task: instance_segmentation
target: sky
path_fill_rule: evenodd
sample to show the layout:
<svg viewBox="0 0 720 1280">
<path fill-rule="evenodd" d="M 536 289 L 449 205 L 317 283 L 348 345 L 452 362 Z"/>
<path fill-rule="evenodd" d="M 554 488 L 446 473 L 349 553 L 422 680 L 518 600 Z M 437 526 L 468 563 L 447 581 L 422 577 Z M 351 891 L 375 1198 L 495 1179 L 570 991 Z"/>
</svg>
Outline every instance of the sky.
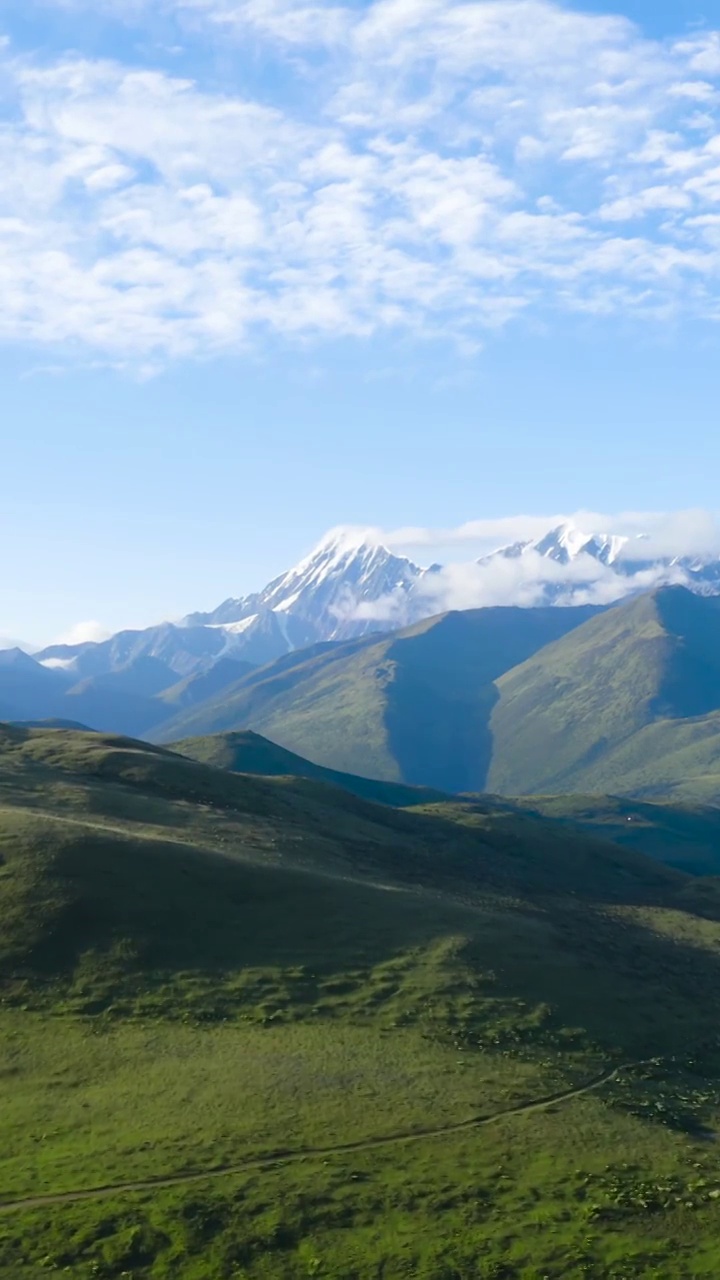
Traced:
<svg viewBox="0 0 720 1280">
<path fill-rule="evenodd" d="M 555 3 L 551 0 L 344 0 L 24 0 L 0 0 L 0 340 L 3 582 L 0 634 L 39 643 L 178 617 L 256 588 L 299 558 L 332 525 L 419 529 L 404 548 L 421 560 L 471 522 L 545 520 L 553 513 L 598 512 L 620 528 L 665 514 L 680 541 L 714 525 L 720 452 L 720 0 Z"/>
</svg>

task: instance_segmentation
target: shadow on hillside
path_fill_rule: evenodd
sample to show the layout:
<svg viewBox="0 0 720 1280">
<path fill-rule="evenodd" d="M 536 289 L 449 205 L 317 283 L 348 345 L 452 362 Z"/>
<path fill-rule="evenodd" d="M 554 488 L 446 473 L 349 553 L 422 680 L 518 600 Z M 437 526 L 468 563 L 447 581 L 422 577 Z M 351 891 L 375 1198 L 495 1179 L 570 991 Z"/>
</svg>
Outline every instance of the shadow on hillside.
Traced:
<svg viewBox="0 0 720 1280">
<path fill-rule="evenodd" d="M 327 981 L 353 986 L 366 981 L 375 966 L 396 966 L 391 994 L 407 975 L 409 999 L 416 1002 L 419 1018 L 428 1003 L 451 1012 L 454 996 L 465 1009 L 472 993 L 472 1018 L 492 1019 L 502 1007 L 504 1020 L 525 1019 L 527 1010 L 546 1005 L 555 1048 L 593 1046 L 604 1055 L 632 1059 L 672 1055 L 717 1039 L 720 1009 L 720 957 L 712 949 L 720 936 L 714 892 L 698 905 L 677 895 L 648 895 L 688 911 L 687 925 L 706 946 L 695 946 L 674 923 L 671 913 L 639 905 L 636 889 L 627 896 L 630 904 L 548 896 L 543 902 L 488 896 L 477 904 L 271 866 L 256 866 L 199 854 L 191 848 L 87 836 L 66 841 L 34 881 L 28 877 L 3 940 L 3 973 L 9 982 L 69 983 L 86 995 L 90 1009 L 130 1000 L 159 986 L 170 992 L 161 1011 L 174 1017 L 189 993 L 225 1016 L 256 994 L 237 994 L 252 972 L 261 975 L 280 1011 L 298 1000 L 314 1005 Z M 459 942 L 439 964 L 426 961 L 431 945 L 452 937 Z M 669 932 L 660 933 L 652 921 L 659 921 Z"/>
<path fill-rule="evenodd" d="M 627 1060 L 684 1055 L 691 1047 L 713 1046 L 717 1056 L 720 1006 L 720 956 L 712 948 L 720 939 L 720 926 L 695 917 L 698 938 L 705 933 L 706 947 L 693 945 L 678 933 L 661 933 L 651 926 L 652 914 L 640 910 L 584 904 L 580 907 L 554 904 L 546 909 L 520 906 L 501 946 L 493 955 L 498 993 L 534 1004 L 549 1004 L 557 1027 L 581 1029 L 604 1054 L 616 1054 Z M 473 964 L 481 967 L 491 959 L 485 939 L 477 936 L 470 945 Z M 664 916 L 666 926 L 671 929 L 670 917 Z"/>
</svg>

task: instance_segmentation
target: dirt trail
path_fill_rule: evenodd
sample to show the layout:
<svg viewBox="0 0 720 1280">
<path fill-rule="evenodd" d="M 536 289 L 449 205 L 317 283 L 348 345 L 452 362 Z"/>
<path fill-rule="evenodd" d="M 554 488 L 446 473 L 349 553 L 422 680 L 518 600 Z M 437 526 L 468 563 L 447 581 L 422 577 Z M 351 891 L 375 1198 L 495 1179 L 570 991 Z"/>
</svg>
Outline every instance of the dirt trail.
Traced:
<svg viewBox="0 0 720 1280">
<path fill-rule="evenodd" d="M 285 1163 L 363 1152 L 404 1143 L 428 1140 L 487 1126 L 514 1117 L 545 1109 L 585 1095 L 612 1081 L 623 1072 L 650 1063 L 651 1058 L 619 1065 L 600 1074 L 584 1084 L 484 1116 L 478 1116 L 449 1125 L 369 1138 L 331 1146 L 283 1150 L 200 1171 L 189 1171 L 122 1183 L 41 1195 L 0 1203 L 0 1216 L 43 1207 L 104 1198 L 128 1192 L 141 1192 L 210 1180 Z"/>
</svg>

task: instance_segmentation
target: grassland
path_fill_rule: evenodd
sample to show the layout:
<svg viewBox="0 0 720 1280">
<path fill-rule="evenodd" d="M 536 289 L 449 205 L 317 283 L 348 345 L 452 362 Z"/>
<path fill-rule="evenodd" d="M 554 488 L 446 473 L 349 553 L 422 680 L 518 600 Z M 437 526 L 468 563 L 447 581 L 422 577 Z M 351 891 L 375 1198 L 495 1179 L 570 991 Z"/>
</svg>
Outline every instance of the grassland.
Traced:
<svg viewBox="0 0 720 1280">
<path fill-rule="evenodd" d="M 171 744 L 172 750 L 201 762 L 234 772 L 254 774 L 269 777 L 283 777 L 310 778 L 341 788 L 365 799 L 401 808 L 417 806 L 422 803 L 443 798 L 443 793 L 426 788 L 413 787 L 345 773 L 315 764 L 250 730 L 221 733 L 185 739 Z"/>
<path fill-rule="evenodd" d="M 619 793 L 651 798 L 673 798 L 712 803 L 720 796 L 720 616 L 717 598 L 699 598 L 683 588 L 675 586 L 629 601 L 588 622 L 498 679 L 498 699 L 492 711 L 493 758 L 486 783 L 491 790 L 506 794 L 561 793 Z"/>
<path fill-rule="evenodd" d="M 596 837 L 608 839 L 693 875 L 716 876 L 720 874 L 720 806 L 678 800 L 645 802 L 626 796 L 532 796 L 514 803 L 520 810 L 572 825 L 578 831 L 586 831 Z"/>
<path fill-rule="evenodd" d="M 0 1275 L 5 1280 L 42 1276 L 199 1280 L 320 1276 L 359 1280 L 578 1277 L 711 1277 L 720 1270 L 720 1163 L 712 1136 L 720 1121 L 720 904 L 717 888 L 532 815 L 476 808 L 471 824 L 446 811 L 398 812 L 313 781 L 239 777 L 160 750 L 98 735 L 6 729 L 0 741 L 0 1029 L 4 1120 L 0 1170 Z M 134 1189 L 131 1184 L 178 1176 L 188 1181 Z M 497 1120 L 455 1132 L 440 1131 L 495 1115 Z M 560 1093 L 565 1098 L 528 1111 L 517 1109 Z M 98 1199 L 73 1199 L 71 1194 L 103 1187 Z"/>
</svg>

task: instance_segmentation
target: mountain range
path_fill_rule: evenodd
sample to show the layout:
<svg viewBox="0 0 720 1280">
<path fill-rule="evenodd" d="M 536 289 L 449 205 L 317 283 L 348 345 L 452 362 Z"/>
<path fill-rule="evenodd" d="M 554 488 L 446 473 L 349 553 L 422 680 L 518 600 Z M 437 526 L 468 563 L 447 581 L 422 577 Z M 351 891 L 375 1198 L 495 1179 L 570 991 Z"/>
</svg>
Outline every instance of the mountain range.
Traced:
<svg viewBox="0 0 720 1280">
<path fill-rule="evenodd" d="M 588 606 L 518 609 L 498 607 L 445 614 L 398 632 L 311 648 L 249 673 L 218 695 L 169 719 L 155 735 L 162 742 L 249 727 L 322 766 L 393 782 L 457 792 L 488 791 L 506 796 L 609 793 L 654 797 L 676 795 L 712 801 L 720 794 L 720 598 L 699 596 L 682 587 L 665 587 L 607 609 Z"/>
<path fill-rule="evenodd" d="M 156 736 L 162 742 L 248 727 L 319 764 L 355 774 L 449 791 L 478 791 L 484 788 L 493 749 L 488 726 L 496 696 L 495 683 L 503 674 L 592 617 L 598 612 L 591 606 L 534 609 L 494 608 L 449 613 L 388 635 L 366 637 L 302 651 L 246 675 L 215 698 L 168 720 Z"/>
<path fill-rule="evenodd" d="M 423 569 L 368 540 L 365 534 L 335 531 L 301 563 L 254 596 L 226 601 L 214 611 L 140 631 L 121 632 L 101 643 L 55 645 L 31 656 L 17 647 L 0 651 L 0 719 L 78 724 L 164 743 L 221 733 L 255 731 L 318 766 L 379 781 L 456 793 L 486 791 L 517 796 L 599 792 L 651 797 L 679 795 L 714 801 L 720 770 L 720 606 L 716 563 L 656 562 L 652 573 L 684 581 L 640 593 L 649 573 L 647 562 L 626 556 L 627 539 L 612 535 L 588 535 L 566 524 L 535 541 L 505 546 L 472 568 L 480 576 L 512 563 L 549 563 L 544 603 L 454 610 L 424 616 L 431 599 L 438 599 L 448 576 L 439 564 Z M 594 571 L 605 588 L 610 574 L 623 598 L 616 604 L 583 602 Z"/>
<path fill-rule="evenodd" d="M 47 666 L 18 649 L 0 652 L 0 718 L 22 723 L 48 721 L 128 734 L 163 743 L 252 730 L 323 768 L 394 784 L 454 793 L 487 791 L 508 796 L 547 794 L 622 794 L 648 798 L 678 797 L 714 803 L 720 791 L 720 598 L 666 586 L 606 609 L 591 605 L 487 608 L 446 613 L 399 630 L 309 645 L 258 667 L 223 655 L 207 669 L 179 678 L 161 658 L 140 654 L 114 671 L 78 677 L 69 666 Z M 97 657 L 95 645 L 84 660 Z"/>
<path fill-rule="evenodd" d="M 536 539 L 512 543 L 467 564 L 422 567 L 382 546 L 371 532 L 349 528 L 333 529 L 302 561 L 254 594 L 228 599 L 209 612 L 193 612 L 178 622 L 164 622 L 143 630 L 121 631 L 106 641 L 50 645 L 34 655 L 40 664 L 66 674 L 73 684 L 122 671 L 127 693 L 150 698 L 184 678 L 205 673 L 221 662 L 243 662 L 258 666 L 317 643 L 343 641 L 376 632 L 395 631 L 449 610 L 494 604 L 523 606 L 605 604 L 667 584 L 679 584 L 704 595 L 720 592 L 720 556 L 701 559 L 684 556 L 653 558 L 644 539 L 612 534 L 584 532 L 567 521 Z M 154 661 L 152 676 L 145 660 Z"/>
</svg>

